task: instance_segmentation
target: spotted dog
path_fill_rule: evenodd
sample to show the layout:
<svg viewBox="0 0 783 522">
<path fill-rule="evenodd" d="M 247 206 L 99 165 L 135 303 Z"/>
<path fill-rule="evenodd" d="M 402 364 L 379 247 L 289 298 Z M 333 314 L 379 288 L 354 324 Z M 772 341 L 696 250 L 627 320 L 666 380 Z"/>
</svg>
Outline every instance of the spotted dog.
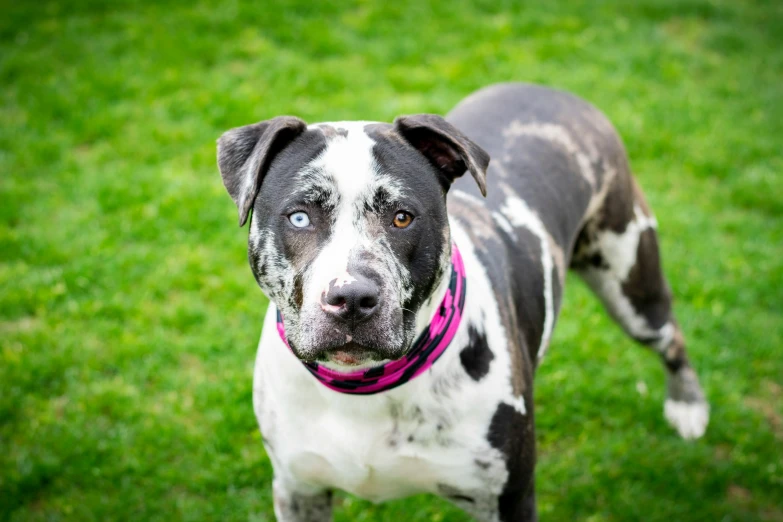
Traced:
<svg viewBox="0 0 783 522">
<path fill-rule="evenodd" d="M 439 494 L 481 521 L 535 520 L 534 472 L 533 374 L 547 350 L 560 307 L 567 268 L 571 268 L 585 280 L 628 335 L 659 354 L 669 377 L 664 416 L 685 439 L 702 436 L 708 421 L 708 405 L 686 354 L 684 338 L 672 311 L 671 294 L 661 269 L 655 219 L 631 173 L 624 148 L 614 128 L 597 109 L 572 95 L 533 85 L 504 84 L 487 87 L 464 99 L 446 118 L 427 114 L 398 117 L 393 123 L 345 122 L 308 125 L 298 118 L 283 116 L 227 131 L 218 141 L 218 163 L 224 184 L 238 208 L 240 226 L 251 217 L 248 259 L 258 284 L 271 300 L 258 350 L 254 379 L 254 408 L 274 470 L 274 508 L 279 521 L 323 521 L 331 519 L 331 492 L 338 488 L 375 502 L 420 493 Z"/>
</svg>

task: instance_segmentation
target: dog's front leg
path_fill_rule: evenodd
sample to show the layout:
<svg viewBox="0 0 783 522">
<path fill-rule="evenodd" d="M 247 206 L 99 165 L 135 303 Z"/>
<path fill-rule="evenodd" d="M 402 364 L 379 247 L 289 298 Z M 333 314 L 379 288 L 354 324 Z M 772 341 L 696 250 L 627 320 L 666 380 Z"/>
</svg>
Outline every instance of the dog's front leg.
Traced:
<svg viewBox="0 0 783 522">
<path fill-rule="evenodd" d="M 315 493 L 304 493 L 276 478 L 273 483 L 274 503 L 274 509 L 276 517 L 279 522 L 328 522 L 332 520 L 332 492 L 328 490 Z"/>
<path fill-rule="evenodd" d="M 450 497 L 451 502 L 462 509 L 478 522 L 533 522 L 538 521 L 535 500 L 535 496 L 532 489 L 528 492 L 521 494 L 509 492 L 500 496 L 487 494 L 483 495 Z"/>
</svg>

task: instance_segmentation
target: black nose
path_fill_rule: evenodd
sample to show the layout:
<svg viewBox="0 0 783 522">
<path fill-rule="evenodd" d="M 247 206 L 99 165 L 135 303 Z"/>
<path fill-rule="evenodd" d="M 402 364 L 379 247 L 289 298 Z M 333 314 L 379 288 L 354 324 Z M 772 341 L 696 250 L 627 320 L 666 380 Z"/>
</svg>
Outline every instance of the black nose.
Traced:
<svg viewBox="0 0 783 522">
<path fill-rule="evenodd" d="M 354 325 L 364 321 L 374 314 L 378 307 L 380 298 L 378 286 L 372 281 L 362 276 L 353 281 L 339 286 L 332 284 L 329 291 L 324 300 L 328 306 L 325 311 L 343 321 Z"/>
</svg>

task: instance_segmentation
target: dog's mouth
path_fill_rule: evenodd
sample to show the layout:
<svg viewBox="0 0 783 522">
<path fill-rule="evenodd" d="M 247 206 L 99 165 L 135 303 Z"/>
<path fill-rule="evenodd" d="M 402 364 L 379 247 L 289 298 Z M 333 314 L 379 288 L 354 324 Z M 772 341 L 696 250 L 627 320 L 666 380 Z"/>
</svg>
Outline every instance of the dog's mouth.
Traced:
<svg viewBox="0 0 783 522">
<path fill-rule="evenodd" d="M 318 357 L 318 361 L 328 367 L 344 371 L 362 369 L 380 365 L 389 360 L 374 349 L 354 342 L 349 342 L 343 345 L 335 347 L 325 351 Z"/>
</svg>

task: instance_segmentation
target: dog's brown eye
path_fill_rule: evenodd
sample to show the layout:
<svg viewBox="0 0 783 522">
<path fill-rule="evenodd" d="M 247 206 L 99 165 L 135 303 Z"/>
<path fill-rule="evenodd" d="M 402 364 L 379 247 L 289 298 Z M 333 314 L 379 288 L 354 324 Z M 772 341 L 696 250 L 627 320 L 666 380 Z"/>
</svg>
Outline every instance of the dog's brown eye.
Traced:
<svg viewBox="0 0 783 522">
<path fill-rule="evenodd" d="M 395 215 L 393 222 L 394 227 L 402 229 L 406 228 L 410 225 L 413 220 L 413 216 L 407 212 L 401 211 Z"/>
</svg>

